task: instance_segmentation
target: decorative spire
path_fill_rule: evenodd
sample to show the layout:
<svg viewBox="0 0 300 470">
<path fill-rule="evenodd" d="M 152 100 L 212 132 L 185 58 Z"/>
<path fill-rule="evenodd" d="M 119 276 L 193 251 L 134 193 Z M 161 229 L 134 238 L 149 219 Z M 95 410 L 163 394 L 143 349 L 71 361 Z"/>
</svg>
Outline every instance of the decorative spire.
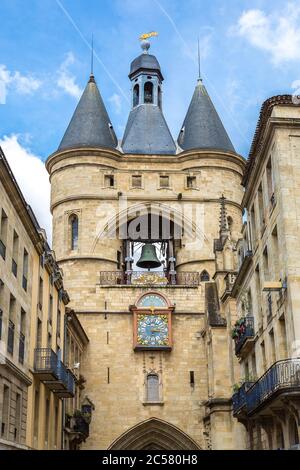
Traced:
<svg viewBox="0 0 300 470">
<path fill-rule="evenodd" d="M 220 216 L 219 220 L 220 224 L 220 238 L 222 241 L 223 242 L 227 237 L 229 232 L 228 227 L 227 217 L 226 204 L 226 200 L 224 196 L 224 194 L 222 194 L 222 196 L 220 199 Z"/>
<path fill-rule="evenodd" d="M 200 49 L 199 36 L 198 39 L 198 81 L 202 81 L 201 72 L 201 62 Z"/>
<path fill-rule="evenodd" d="M 91 73 L 90 75 L 94 77 L 94 69 L 93 71 L 94 67 L 94 44 L 93 35 L 92 33 L 92 37 L 91 54 Z"/>
</svg>

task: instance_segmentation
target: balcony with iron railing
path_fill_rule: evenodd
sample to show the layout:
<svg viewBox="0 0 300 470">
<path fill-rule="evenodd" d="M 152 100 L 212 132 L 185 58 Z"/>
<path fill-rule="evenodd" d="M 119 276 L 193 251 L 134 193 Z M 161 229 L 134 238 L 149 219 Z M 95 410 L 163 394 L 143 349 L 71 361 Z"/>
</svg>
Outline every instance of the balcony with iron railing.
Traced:
<svg viewBox="0 0 300 470">
<path fill-rule="evenodd" d="M 279 396 L 291 394 L 295 397 L 300 398 L 300 358 L 292 358 L 278 361 L 271 366 L 258 380 L 249 387 L 241 389 L 232 396 L 233 408 L 233 414 L 237 416 L 242 407 L 247 415 L 252 415 L 271 402 L 274 403 L 274 400 Z"/>
<path fill-rule="evenodd" d="M 34 372 L 46 386 L 61 398 L 73 397 L 75 393 L 75 380 L 73 375 L 66 367 L 51 348 L 35 348 L 34 368 Z"/>
<path fill-rule="evenodd" d="M 253 385 L 246 394 L 247 408 L 247 413 L 252 413 L 267 402 L 279 394 L 283 393 L 294 392 L 298 393 L 300 397 L 300 359 L 293 358 L 291 359 L 281 360 L 273 364 Z"/>
<path fill-rule="evenodd" d="M 233 394 L 232 398 L 233 408 L 233 415 L 235 416 L 237 415 L 246 409 L 246 393 L 253 384 L 254 383 L 248 381 L 243 383 L 242 384 L 237 391 Z"/>
<path fill-rule="evenodd" d="M 177 272 L 173 274 L 170 274 L 164 271 L 132 271 L 129 273 L 122 271 L 102 271 L 100 274 L 100 285 L 104 286 L 121 285 L 128 285 L 132 286 L 149 285 L 147 286 L 155 285 L 164 286 L 173 285 L 191 287 L 197 287 L 200 283 L 200 273 L 196 272 Z"/>
<path fill-rule="evenodd" d="M 235 353 L 238 357 L 243 354 L 247 354 L 253 343 L 255 334 L 254 331 L 254 317 L 250 316 L 245 316 L 238 320 L 235 325 L 232 334 L 232 336 L 235 342 Z"/>
</svg>

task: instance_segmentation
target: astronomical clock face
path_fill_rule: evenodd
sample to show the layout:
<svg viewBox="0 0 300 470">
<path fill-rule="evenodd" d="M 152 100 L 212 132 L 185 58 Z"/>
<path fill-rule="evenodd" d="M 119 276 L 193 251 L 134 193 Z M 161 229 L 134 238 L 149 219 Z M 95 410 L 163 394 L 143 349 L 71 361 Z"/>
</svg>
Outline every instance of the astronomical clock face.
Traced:
<svg viewBox="0 0 300 470">
<path fill-rule="evenodd" d="M 163 314 L 139 314 L 137 318 L 137 343 L 142 346 L 155 347 L 161 347 L 169 345 L 169 329 L 168 316 Z"/>
</svg>

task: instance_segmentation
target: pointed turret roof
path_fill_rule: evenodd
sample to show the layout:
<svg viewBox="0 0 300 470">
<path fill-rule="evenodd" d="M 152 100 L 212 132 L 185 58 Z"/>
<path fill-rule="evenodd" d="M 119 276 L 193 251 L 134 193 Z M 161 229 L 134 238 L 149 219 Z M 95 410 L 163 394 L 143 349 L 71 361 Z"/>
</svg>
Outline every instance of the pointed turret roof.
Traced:
<svg viewBox="0 0 300 470">
<path fill-rule="evenodd" d="M 71 120 L 69 125 L 59 146 L 59 150 L 70 148 L 87 147 L 101 147 L 116 148 L 118 143 L 117 139 L 101 96 L 92 73 Z"/>
<path fill-rule="evenodd" d="M 122 148 L 124 153 L 143 154 L 176 154 L 176 146 L 162 112 L 159 106 L 148 104 L 142 104 L 132 109 L 129 116 L 122 143 Z"/>
<path fill-rule="evenodd" d="M 133 107 L 130 112 L 124 134 L 121 146 L 124 153 L 143 154 L 162 154 L 175 155 L 177 149 L 163 114 L 161 107 L 161 88 L 163 80 L 160 65 L 157 59 L 154 55 L 149 54 L 150 43 L 147 41 L 142 41 L 141 46 L 144 52 L 131 62 L 129 77 L 133 85 L 133 90 L 138 87 L 137 104 L 133 98 Z M 150 83 L 152 87 L 151 100 L 147 101 L 145 98 L 145 86 Z"/>
<path fill-rule="evenodd" d="M 178 144 L 183 150 L 200 149 L 216 149 L 235 152 L 235 150 L 216 110 L 201 79 L 199 79 L 196 87 L 189 107 L 182 128 L 178 137 Z"/>
</svg>

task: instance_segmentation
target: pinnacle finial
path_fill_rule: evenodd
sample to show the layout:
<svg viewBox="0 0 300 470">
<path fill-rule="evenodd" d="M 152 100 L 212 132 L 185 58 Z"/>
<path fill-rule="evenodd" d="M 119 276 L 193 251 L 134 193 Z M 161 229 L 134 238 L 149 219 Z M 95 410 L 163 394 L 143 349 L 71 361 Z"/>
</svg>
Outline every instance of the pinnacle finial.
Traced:
<svg viewBox="0 0 300 470">
<path fill-rule="evenodd" d="M 221 234 L 225 232 L 227 233 L 228 228 L 227 221 L 226 202 L 226 200 L 223 193 L 222 196 L 220 199 L 220 222 L 220 232 Z"/>
<path fill-rule="evenodd" d="M 150 48 L 150 42 L 148 40 L 145 40 L 141 41 L 141 47 L 143 51 L 144 54 L 148 54 L 148 52 Z"/>
<path fill-rule="evenodd" d="M 93 71 L 94 67 L 94 45 L 93 34 L 92 34 L 91 51 L 91 68 L 90 79 L 94 77 L 94 69 Z"/>
<path fill-rule="evenodd" d="M 202 81 L 201 72 L 201 59 L 200 50 L 199 35 L 198 38 L 198 81 Z"/>
</svg>

